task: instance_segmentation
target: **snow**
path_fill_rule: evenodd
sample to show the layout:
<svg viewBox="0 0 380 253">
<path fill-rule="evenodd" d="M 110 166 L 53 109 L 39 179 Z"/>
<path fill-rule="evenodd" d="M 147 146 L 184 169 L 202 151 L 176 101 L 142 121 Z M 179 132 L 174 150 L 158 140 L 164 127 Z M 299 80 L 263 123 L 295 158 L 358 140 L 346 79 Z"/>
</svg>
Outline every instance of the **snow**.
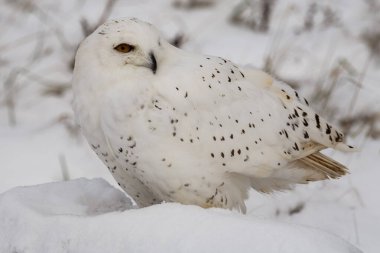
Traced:
<svg viewBox="0 0 380 253">
<path fill-rule="evenodd" d="M 365 252 L 376 253 L 380 250 L 380 229 L 379 170 L 380 152 L 379 137 L 373 138 L 366 133 L 380 128 L 378 120 L 374 126 L 367 123 L 355 125 L 349 135 L 348 142 L 360 148 L 360 152 L 347 154 L 326 150 L 326 153 L 350 168 L 350 175 L 334 181 L 319 182 L 300 186 L 291 191 L 267 195 L 251 191 L 247 206 L 248 214 L 244 216 L 222 210 L 203 210 L 196 207 L 166 204 L 141 210 L 120 211 L 130 207 L 126 199 L 105 184 L 95 180 L 92 196 L 86 189 L 90 184 L 78 185 L 69 181 L 42 192 L 37 188 L 14 188 L 9 204 L 2 194 L 0 230 L 4 233 L 3 222 L 14 222 L 15 227 L 6 227 L 20 237 L 19 241 L 8 233 L 0 237 L 0 247 L 21 246 L 25 249 L 43 247 L 34 252 L 56 252 L 56 247 L 71 247 L 72 251 L 85 252 L 85 247 L 97 248 L 97 242 L 111 245 L 116 230 L 123 234 L 133 229 L 141 233 L 127 239 L 119 237 L 141 248 L 140 252 L 151 246 L 159 247 L 158 243 L 146 243 L 147 238 L 170 243 L 167 247 L 177 247 L 185 250 L 185 245 L 209 245 L 196 236 L 194 225 L 203 228 L 196 232 L 222 239 L 216 243 L 228 248 L 225 244 L 237 242 L 234 251 L 252 251 L 252 246 L 260 247 L 266 233 L 256 233 L 261 229 L 278 226 L 278 230 L 291 229 L 279 237 L 297 235 L 305 242 L 316 236 L 311 232 L 300 233 L 296 228 L 312 227 L 337 235 Z M 276 75 L 297 85 L 301 93 L 307 97 L 312 106 L 336 124 L 344 117 L 380 113 L 380 70 L 379 57 L 369 51 L 362 37 L 363 32 L 378 29 L 380 9 L 376 7 L 380 2 L 356 0 L 319 1 L 277 0 L 268 33 L 258 33 L 243 27 L 230 24 L 228 20 L 237 1 L 219 0 L 214 6 L 190 10 L 173 8 L 169 0 L 117 0 L 109 18 L 132 16 L 151 22 L 161 29 L 168 39 L 181 32 L 185 35 L 184 48 L 191 51 L 221 56 L 243 65 L 247 64 L 262 68 L 270 57 Z M 65 1 L 4 1 L 0 2 L 0 113 L 0 193 L 16 187 L 84 177 L 91 178 L 100 177 L 119 189 L 109 172 L 91 150 L 75 125 L 70 104 L 72 95 L 70 89 L 60 95 L 45 95 L 47 89 L 62 84 L 70 85 L 72 58 L 78 43 L 84 38 L 79 21 L 86 19 L 91 25 L 96 23 L 104 8 L 104 1 L 69 0 Z M 339 23 L 326 26 L 319 12 L 312 30 L 302 31 L 304 20 L 312 2 L 332 10 Z M 332 87 L 335 75 L 339 78 L 329 100 L 325 101 L 325 96 L 313 97 L 318 89 Z M 6 101 L 14 98 L 16 124 L 12 126 Z M 181 223 L 178 217 L 192 221 L 187 232 L 176 226 Z M 220 234 L 207 223 L 209 219 L 216 226 L 232 226 Z M 129 223 L 120 230 L 118 225 L 140 219 L 143 227 Z M 168 222 L 158 224 L 151 216 Z M 359 97 L 352 107 L 352 100 L 357 92 Z M 318 246 L 312 242 L 306 253 Z M 55 196 L 56 200 L 46 196 L 49 192 Z M 106 231 L 99 235 L 94 228 Z M 248 232 L 253 233 L 259 239 L 255 240 Z M 231 229 L 239 226 L 241 233 Z M 104 196 L 100 189 L 108 188 Z M 333 247 L 329 239 L 326 247 Z M 25 189 L 21 195 L 14 193 Z M 65 211 L 76 215 L 64 215 Z M 17 77 L 11 74 L 20 71 Z M 81 250 L 74 247 L 82 244 Z"/>
<path fill-rule="evenodd" d="M 0 195 L 0 252 L 58 252 L 168 252 L 255 252 L 259 253 L 314 252 L 354 253 L 361 251 L 335 235 L 309 227 L 250 217 L 224 210 L 216 209 L 203 209 L 199 207 L 176 204 L 162 204 L 142 209 L 133 209 L 129 200 L 121 191 L 113 187 L 102 179 L 78 179 L 70 181 L 50 183 L 34 186 L 15 188 Z"/>
</svg>

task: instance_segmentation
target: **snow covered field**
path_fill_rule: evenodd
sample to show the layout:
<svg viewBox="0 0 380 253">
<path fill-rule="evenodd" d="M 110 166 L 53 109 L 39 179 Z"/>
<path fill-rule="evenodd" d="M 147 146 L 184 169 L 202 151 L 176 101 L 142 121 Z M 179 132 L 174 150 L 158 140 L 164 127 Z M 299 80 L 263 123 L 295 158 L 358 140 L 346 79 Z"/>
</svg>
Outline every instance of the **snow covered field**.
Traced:
<svg viewBox="0 0 380 253">
<path fill-rule="evenodd" d="M 327 242 L 322 247 L 349 247 L 339 240 L 324 239 L 325 233 L 305 230 L 297 225 L 305 225 L 335 234 L 366 252 L 378 252 L 380 248 L 380 197 L 379 170 L 380 152 L 380 85 L 380 1 L 358 0 L 317 1 L 312 8 L 314 1 L 276 0 L 267 32 L 251 31 L 247 26 L 232 24 L 229 20 L 238 1 L 221 0 L 209 7 L 189 9 L 174 8 L 170 1 L 158 0 L 108 1 L 114 3 L 108 14 L 103 1 L 31 1 L 23 0 L 13 1 L 1 0 L 0 5 L 0 28 L 2 32 L 0 39 L 0 193 L 15 187 L 84 177 L 91 178 L 102 177 L 115 186 L 115 182 L 81 136 L 74 122 L 70 102 L 71 98 L 70 83 L 73 56 L 78 44 L 83 38 L 83 31 L 97 24 L 103 14 L 110 17 L 134 16 L 152 23 L 159 27 L 169 39 L 183 35 L 185 49 L 224 57 L 243 65 L 249 64 L 269 71 L 295 86 L 310 100 L 313 107 L 349 132 L 348 142 L 359 147 L 361 151 L 354 154 L 345 154 L 329 151 L 325 152 L 350 167 L 351 174 L 337 181 L 321 182 L 298 187 L 293 191 L 266 196 L 252 191 L 249 201 L 247 218 L 227 211 L 210 210 L 171 204 L 114 214 L 130 204 L 119 192 L 100 181 L 73 181 L 67 190 L 79 189 L 88 200 L 94 199 L 89 189 L 108 191 L 96 204 L 95 214 L 85 210 L 94 203 L 78 203 L 73 194 L 58 194 L 61 184 L 53 185 L 49 188 L 20 188 L 6 194 L 16 199 L 0 197 L 0 249 L 12 249 L 5 241 L 35 250 L 26 252 L 50 252 L 55 243 L 77 252 L 83 252 L 84 245 L 95 247 L 101 235 L 88 233 L 92 228 L 101 227 L 108 238 L 101 247 L 112 247 L 113 251 L 126 249 L 110 244 L 126 239 L 110 232 L 131 233 L 130 226 L 137 226 L 139 221 L 152 216 L 129 241 L 136 251 L 145 252 L 156 248 L 166 252 L 182 248 L 186 253 L 192 243 L 206 244 L 200 235 L 216 233 L 218 226 L 234 226 L 230 231 L 221 227 L 221 234 L 213 235 L 211 245 L 219 244 L 227 249 L 239 242 L 240 252 L 262 249 L 264 240 L 260 231 L 283 231 L 291 242 L 299 235 L 304 242 L 316 237 L 309 252 L 325 252 L 327 248 L 317 248 L 317 242 Z M 146 231 L 146 237 L 154 237 L 159 241 L 171 236 L 173 245 L 166 245 L 162 242 L 150 245 L 141 239 Z M 2 224 L 17 224 L 12 232 L 24 228 L 18 241 L 7 232 Z M 58 221 L 59 235 L 48 244 L 42 243 Z M 184 224 L 197 233 L 186 233 L 184 228 L 176 229 L 180 221 L 194 216 L 194 221 Z M 88 237 L 76 240 L 79 227 L 70 226 L 79 222 Z M 154 230 L 164 226 L 158 220 L 166 216 L 169 228 L 163 232 Z M 46 203 L 38 208 L 22 195 L 36 198 L 36 203 Z M 57 198 L 44 197 L 47 189 L 57 193 Z M 26 223 L 35 220 L 36 228 Z M 201 225 L 196 230 L 191 223 Z M 248 17 L 258 15 L 253 11 Z M 54 201 L 55 209 L 50 205 Z"/>
<path fill-rule="evenodd" d="M 302 252 L 333 252 L 352 253 L 361 252 L 343 240 L 333 235 L 323 231 L 302 226 L 249 217 L 223 210 L 215 209 L 206 210 L 195 206 L 185 206 L 178 204 L 162 204 L 138 210 L 124 211 L 132 206 L 129 200 L 121 191 L 114 188 L 102 179 L 95 179 L 91 181 L 83 179 L 78 179 L 73 181 L 45 184 L 39 186 L 16 188 L 0 196 L 0 252 L 52 252 L 56 253 L 71 252 L 90 252 L 94 253 L 113 252 L 227 252 L 258 252 L 266 253 L 279 252 L 283 253 Z"/>
</svg>

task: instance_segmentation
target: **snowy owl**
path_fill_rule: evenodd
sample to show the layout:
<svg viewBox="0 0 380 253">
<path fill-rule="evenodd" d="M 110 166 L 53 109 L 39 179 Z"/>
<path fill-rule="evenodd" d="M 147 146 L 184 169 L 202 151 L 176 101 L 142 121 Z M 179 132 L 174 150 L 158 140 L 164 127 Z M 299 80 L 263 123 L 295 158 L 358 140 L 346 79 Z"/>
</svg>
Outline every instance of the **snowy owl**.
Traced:
<svg viewBox="0 0 380 253">
<path fill-rule="evenodd" d="M 327 148 L 348 151 L 355 149 L 343 142 L 343 134 L 310 108 L 308 102 L 293 89 L 262 71 L 238 66 L 230 61 L 222 58 L 186 52 L 169 44 L 152 25 L 134 18 L 111 20 L 101 26 L 81 43 L 76 56 L 73 83 L 74 98 L 73 105 L 78 123 L 92 148 L 108 168 L 120 186 L 142 207 L 162 202 L 177 202 L 205 207 L 217 207 L 245 211 L 245 202 L 250 188 L 263 192 L 288 189 L 293 185 L 342 176 L 347 172 L 347 168 L 318 151 Z"/>
</svg>

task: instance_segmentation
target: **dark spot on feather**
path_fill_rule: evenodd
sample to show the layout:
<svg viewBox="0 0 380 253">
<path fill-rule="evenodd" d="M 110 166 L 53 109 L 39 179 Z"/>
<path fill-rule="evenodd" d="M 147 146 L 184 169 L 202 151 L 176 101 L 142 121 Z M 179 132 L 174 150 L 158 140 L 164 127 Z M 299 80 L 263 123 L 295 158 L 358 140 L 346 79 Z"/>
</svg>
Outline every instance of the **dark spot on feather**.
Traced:
<svg viewBox="0 0 380 253">
<path fill-rule="evenodd" d="M 326 123 L 326 134 L 330 134 L 331 132 L 331 126 L 330 125 Z"/>
<path fill-rule="evenodd" d="M 336 142 L 341 142 L 342 140 L 342 134 L 338 133 L 340 132 L 335 131 L 336 135 L 337 135 L 335 139 Z"/>
<path fill-rule="evenodd" d="M 316 126 L 318 128 L 320 128 L 320 119 L 318 114 L 315 114 Z"/>
</svg>

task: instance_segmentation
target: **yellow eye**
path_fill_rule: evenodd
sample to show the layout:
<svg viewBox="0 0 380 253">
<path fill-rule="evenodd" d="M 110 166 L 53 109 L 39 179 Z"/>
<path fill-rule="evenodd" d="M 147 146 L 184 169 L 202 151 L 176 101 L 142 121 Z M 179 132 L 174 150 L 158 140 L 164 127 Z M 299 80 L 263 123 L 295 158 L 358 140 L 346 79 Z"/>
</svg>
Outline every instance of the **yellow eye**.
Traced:
<svg viewBox="0 0 380 253">
<path fill-rule="evenodd" d="M 121 53 L 127 53 L 133 50 L 134 48 L 133 46 L 125 43 L 122 43 L 113 48 L 117 51 Z"/>
</svg>

